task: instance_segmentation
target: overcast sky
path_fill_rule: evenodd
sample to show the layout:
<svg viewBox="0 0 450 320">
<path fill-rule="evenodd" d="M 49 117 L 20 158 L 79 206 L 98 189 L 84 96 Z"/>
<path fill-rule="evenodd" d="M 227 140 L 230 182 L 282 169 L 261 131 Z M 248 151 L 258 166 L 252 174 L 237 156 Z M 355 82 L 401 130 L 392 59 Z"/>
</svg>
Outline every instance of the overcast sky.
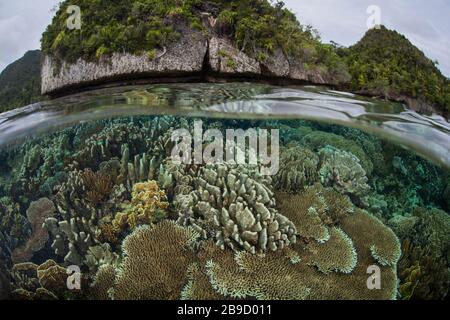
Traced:
<svg viewBox="0 0 450 320">
<path fill-rule="evenodd" d="M 320 33 L 324 41 L 332 40 L 346 46 L 353 44 L 360 39 L 367 30 L 367 20 L 370 15 L 366 12 L 369 5 L 377 5 L 381 11 L 381 23 L 404 34 L 430 58 L 439 61 L 441 69 L 446 76 L 450 77 L 450 0 L 319 0 L 284 0 L 287 6 L 295 12 L 302 23 L 313 25 Z M 60 0 L 0 0 L 0 71 L 4 69 L 7 65 L 21 57 L 28 50 L 40 48 L 40 36 L 50 22 L 53 14 L 51 11 Z"/>
</svg>

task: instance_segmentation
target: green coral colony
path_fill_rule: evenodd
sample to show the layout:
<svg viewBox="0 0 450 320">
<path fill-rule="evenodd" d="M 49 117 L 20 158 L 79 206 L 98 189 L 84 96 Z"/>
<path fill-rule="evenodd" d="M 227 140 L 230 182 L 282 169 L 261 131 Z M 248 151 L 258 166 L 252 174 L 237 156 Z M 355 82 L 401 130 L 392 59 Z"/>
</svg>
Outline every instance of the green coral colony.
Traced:
<svg viewBox="0 0 450 320">
<path fill-rule="evenodd" d="M 450 174 L 400 147 L 353 129 L 298 120 L 271 121 L 202 119 L 205 127 L 218 129 L 258 127 L 265 128 L 281 128 L 280 169 L 276 176 L 262 176 L 256 166 L 223 163 L 204 165 L 178 165 L 171 158 L 173 129 L 182 127 L 192 131 L 194 119 L 164 116 L 140 116 L 83 123 L 1 151 L 0 190 L 0 289 L 18 299 L 369 299 L 443 299 L 447 297 L 450 279 L 449 266 L 450 202 Z M 66 289 L 67 267 L 80 266 L 82 274 L 80 291 Z M 368 268 L 374 265 L 380 268 L 382 286 L 380 290 L 367 289 Z"/>
</svg>

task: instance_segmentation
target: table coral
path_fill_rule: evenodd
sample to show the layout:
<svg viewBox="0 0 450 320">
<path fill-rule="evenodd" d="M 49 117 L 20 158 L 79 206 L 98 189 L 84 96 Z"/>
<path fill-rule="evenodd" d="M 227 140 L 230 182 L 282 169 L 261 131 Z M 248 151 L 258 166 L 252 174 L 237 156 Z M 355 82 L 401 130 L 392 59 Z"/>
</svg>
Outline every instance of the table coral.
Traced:
<svg viewBox="0 0 450 320">
<path fill-rule="evenodd" d="M 192 228 L 184 228 L 171 221 L 164 221 L 153 227 L 147 226 L 139 227 L 123 241 L 123 249 L 124 259 L 116 276 L 111 296 L 116 300 L 143 299 L 179 299 L 188 267 L 196 259 L 192 246 L 199 236 Z"/>
<path fill-rule="evenodd" d="M 401 255 L 401 248 L 400 241 L 390 228 L 386 227 L 380 220 L 362 210 L 357 210 L 351 217 L 345 218 L 346 221 L 345 230 L 351 230 L 352 235 L 357 232 L 360 239 L 367 239 L 363 242 L 364 250 L 369 250 L 371 255 L 375 260 L 375 261 L 383 266 L 390 266 L 395 267 Z M 377 237 L 373 237 L 376 233 Z M 357 225 L 358 231 L 356 228 Z"/>
<path fill-rule="evenodd" d="M 377 241 L 378 237 L 384 234 L 388 228 L 377 224 L 373 225 L 373 220 L 368 214 L 361 211 L 343 218 L 341 222 L 342 229 L 354 243 L 354 249 L 359 257 L 357 261 L 350 272 L 333 272 L 323 273 L 308 263 L 311 253 L 308 248 L 298 243 L 288 249 L 295 249 L 301 260 L 294 263 L 289 259 L 289 255 L 282 251 L 268 253 L 264 256 L 252 255 L 245 252 L 240 252 L 233 254 L 229 251 L 213 251 L 206 265 L 207 273 L 214 289 L 223 295 L 234 298 L 285 299 L 353 299 L 395 299 L 397 292 L 396 266 L 380 266 L 382 290 L 370 290 L 367 286 L 367 268 L 377 263 L 370 253 L 370 246 Z M 323 247 L 327 244 L 319 244 Z M 335 254 L 340 254 L 338 250 Z"/>
<path fill-rule="evenodd" d="M 191 264 L 188 268 L 186 276 L 186 283 L 181 292 L 181 300 L 227 300 L 227 298 L 214 290 L 208 278 L 206 269 L 206 265 L 207 264 L 203 263 L 196 262 Z M 214 244 L 211 245 L 215 246 Z"/>
<path fill-rule="evenodd" d="M 307 248 L 312 253 L 307 259 L 311 264 L 318 268 L 318 270 L 326 274 L 333 272 L 351 273 L 354 269 L 357 263 L 357 255 L 352 241 L 340 228 L 333 227 L 330 231 L 329 239 L 324 244 L 310 243 Z"/>
<path fill-rule="evenodd" d="M 88 290 L 88 296 L 93 299 L 98 300 L 108 300 L 111 298 L 110 293 L 114 286 L 115 279 L 117 275 L 117 271 L 115 266 L 107 264 L 103 264 L 105 265 L 100 266 L 97 272 L 94 277 L 94 279 L 90 286 Z"/>
<path fill-rule="evenodd" d="M 313 186 L 308 187 L 303 191 L 296 195 L 292 195 L 278 192 L 276 196 L 279 210 L 288 218 L 293 222 L 296 227 L 298 236 L 307 239 L 313 239 L 318 242 L 325 242 L 330 238 L 329 227 L 338 224 L 342 217 L 354 211 L 354 206 L 346 196 L 339 193 L 332 189 L 324 188 L 319 182 Z"/>
<path fill-rule="evenodd" d="M 221 249 L 211 240 L 199 243 L 199 234 L 190 227 L 182 227 L 171 221 L 164 221 L 154 226 L 139 227 L 125 240 L 123 245 L 124 259 L 120 267 L 102 266 L 97 274 L 92 290 L 98 299 L 243 299 L 247 298 L 270 299 L 390 299 L 396 298 L 397 290 L 396 261 L 389 265 L 380 265 L 382 286 L 382 290 L 370 290 L 367 286 L 367 268 L 378 263 L 370 249 L 374 244 L 384 252 L 384 256 L 398 259 L 400 253 L 396 251 L 397 238 L 390 237 L 390 230 L 369 214 L 356 208 L 352 214 L 348 212 L 340 217 L 339 227 L 331 226 L 329 240 L 323 243 L 297 243 L 274 252 L 270 251 L 265 254 L 253 254 L 246 251 Z M 387 242 L 382 246 L 381 241 Z"/>
<path fill-rule="evenodd" d="M 304 300 L 309 296 L 311 289 L 305 286 L 303 282 L 304 275 L 297 270 L 297 265 L 292 264 L 286 255 L 281 251 L 276 252 L 272 252 L 266 255 L 252 255 L 246 252 L 239 252 L 232 255 L 226 252 L 216 252 L 206 264 L 207 273 L 213 288 L 223 295 L 238 299 L 249 298 L 256 298 L 262 300 Z"/>
</svg>

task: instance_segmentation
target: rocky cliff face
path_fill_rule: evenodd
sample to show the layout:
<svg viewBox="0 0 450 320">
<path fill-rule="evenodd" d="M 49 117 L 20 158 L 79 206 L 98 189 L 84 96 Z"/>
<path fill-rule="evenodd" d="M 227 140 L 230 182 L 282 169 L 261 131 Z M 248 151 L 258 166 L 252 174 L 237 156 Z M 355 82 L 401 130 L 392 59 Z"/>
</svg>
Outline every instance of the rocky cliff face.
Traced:
<svg viewBox="0 0 450 320">
<path fill-rule="evenodd" d="M 185 30 L 181 35 L 180 39 L 157 53 L 156 58 L 151 58 L 146 55 L 134 55 L 126 53 L 115 53 L 111 56 L 94 62 L 85 61 L 81 59 L 73 64 L 64 63 L 59 64 L 48 55 L 43 58 L 41 71 L 42 87 L 42 94 L 51 94 L 77 87 L 88 86 L 95 83 L 108 82 L 123 78 L 134 78 L 138 79 L 147 78 L 165 78 L 187 75 L 196 75 L 200 78 L 209 79 L 224 77 L 251 77 L 272 79 L 277 78 L 288 80 L 298 80 L 318 84 L 337 84 L 336 82 L 318 69 L 306 70 L 301 62 L 285 55 L 279 50 L 265 61 L 261 62 L 239 50 L 228 39 L 215 36 L 208 37 L 199 31 Z"/>
<path fill-rule="evenodd" d="M 176 75 L 182 73 L 193 73 L 202 71 L 204 58 L 207 52 L 208 44 L 207 38 L 200 32 L 191 31 L 183 33 L 178 41 L 171 44 L 171 46 L 157 52 L 157 56 L 152 59 L 145 55 L 134 55 L 126 53 L 114 53 L 111 57 L 94 62 L 90 62 L 80 59 L 74 64 L 63 63 L 59 64 L 48 55 L 43 58 L 41 70 L 42 90 L 42 94 L 49 94 L 76 86 L 88 85 L 94 82 L 113 80 L 120 77 L 127 76 L 140 77 L 146 76 Z"/>
</svg>

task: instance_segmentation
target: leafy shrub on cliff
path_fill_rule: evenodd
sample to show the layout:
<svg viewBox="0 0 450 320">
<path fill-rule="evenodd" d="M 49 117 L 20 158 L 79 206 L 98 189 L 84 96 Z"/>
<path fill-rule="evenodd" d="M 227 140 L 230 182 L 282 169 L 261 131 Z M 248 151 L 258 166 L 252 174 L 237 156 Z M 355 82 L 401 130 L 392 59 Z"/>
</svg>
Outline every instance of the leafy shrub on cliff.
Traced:
<svg viewBox="0 0 450 320">
<path fill-rule="evenodd" d="M 403 96 L 419 99 L 445 111 L 450 111 L 450 81 L 442 75 L 434 62 L 430 60 L 406 38 L 395 31 L 388 30 L 383 26 L 379 29 L 369 30 L 363 38 L 355 45 L 349 48 L 344 54 L 347 59 L 349 70 L 352 76 L 351 89 L 360 90 L 389 98 L 395 98 Z"/>
<path fill-rule="evenodd" d="M 339 57 L 331 46 L 320 42 L 318 32 L 309 25 L 305 26 L 298 21 L 294 13 L 285 7 L 283 1 L 272 1 L 273 5 L 267 0 L 250 0 L 236 1 L 214 0 L 213 2 L 221 13 L 218 15 L 219 31 L 232 38 L 239 49 L 261 61 L 266 59 L 275 53 L 277 49 L 281 49 L 286 55 L 300 59 L 303 63 L 323 68 L 332 76 L 340 81 L 345 82 L 349 79 L 344 61 Z"/>
<path fill-rule="evenodd" d="M 192 24 L 199 23 L 198 18 L 193 15 L 192 10 L 201 1 L 195 0 L 189 0 L 181 2 L 176 0 L 122 0 L 118 1 L 100 0 L 67 0 L 61 2 L 53 20 L 44 33 L 41 41 L 43 52 L 65 61 L 73 62 L 80 58 L 90 60 L 115 52 L 127 52 L 131 53 L 150 52 L 157 48 L 162 48 L 169 42 L 176 39 L 177 33 L 173 27 L 175 19 L 186 19 Z M 81 30 L 68 30 L 67 25 L 67 20 L 70 16 L 67 10 L 70 5 L 76 5 L 80 7 L 82 16 L 82 25 Z"/>
<path fill-rule="evenodd" d="M 60 60 L 74 62 L 79 58 L 91 60 L 116 52 L 145 53 L 151 58 L 155 56 L 155 49 L 161 49 L 169 43 L 176 40 L 179 34 L 179 29 L 186 23 L 192 28 L 227 37 L 233 41 L 238 48 L 261 61 L 265 60 L 280 49 L 287 55 L 301 59 L 304 63 L 320 67 L 337 79 L 345 80 L 349 77 L 344 62 L 329 45 L 322 44 L 316 31 L 311 26 L 302 26 L 296 18 L 295 14 L 285 8 L 283 2 L 277 1 L 273 4 L 267 0 L 242 0 L 238 1 L 218 0 L 205 1 L 199 0 L 126 0 L 118 1 L 96 0 L 66 0 L 61 3 L 52 23 L 43 34 L 42 41 L 43 52 Z M 68 30 L 66 23 L 70 15 L 66 12 L 69 5 L 77 5 L 81 8 L 82 18 L 82 30 Z"/>
</svg>

